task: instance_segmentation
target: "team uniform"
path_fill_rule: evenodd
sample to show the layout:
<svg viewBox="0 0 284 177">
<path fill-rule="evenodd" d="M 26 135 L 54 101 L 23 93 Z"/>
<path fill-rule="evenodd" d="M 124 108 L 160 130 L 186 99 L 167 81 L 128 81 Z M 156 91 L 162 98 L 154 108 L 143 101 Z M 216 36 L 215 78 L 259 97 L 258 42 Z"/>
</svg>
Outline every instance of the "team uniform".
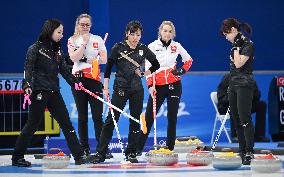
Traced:
<svg viewBox="0 0 284 177">
<path fill-rule="evenodd" d="M 253 58 L 254 49 L 252 41 L 251 41 L 240 33 L 234 39 L 233 46 L 231 50 L 230 57 L 230 72 L 229 95 L 229 102 L 231 114 L 236 128 L 239 142 L 239 149 L 240 153 L 244 160 L 250 161 L 251 156 L 249 155 L 247 156 L 248 160 L 244 158 L 245 154 L 253 154 L 254 142 L 254 127 L 251 116 L 253 94 L 254 88 L 253 90 L 254 81 L 252 72 L 253 72 Z M 241 55 L 249 56 L 249 58 L 243 66 L 239 68 L 236 68 L 233 57 L 234 57 L 234 50 L 239 49 L 240 56 Z"/>
<path fill-rule="evenodd" d="M 79 61 L 75 61 L 73 66 L 72 73 L 77 77 L 78 77 L 84 86 L 84 87 L 97 95 L 103 99 L 102 86 L 100 72 L 98 65 L 95 66 L 92 64 L 94 60 L 99 60 L 99 51 L 107 51 L 102 38 L 96 35 L 90 34 L 89 42 L 87 44 L 83 56 Z M 88 103 L 90 103 L 91 112 L 94 125 L 96 140 L 99 141 L 99 137 L 102 129 L 103 123 L 102 115 L 103 111 L 103 103 L 95 98 L 86 93 L 82 91 L 78 91 L 72 88 L 72 94 L 73 94 L 78 112 L 78 131 L 81 143 L 86 152 L 89 153 L 90 149 L 88 141 Z M 83 39 L 81 35 L 75 38 L 70 37 L 68 41 L 68 49 L 75 51 L 83 44 Z M 96 75 L 93 74 L 94 70 L 97 70 Z"/>
<path fill-rule="evenodd" d="M 182 47 L 180 43 L 172 40 L 167 43 L 159 39 L 153 42 L 148 46 L 151 51 L 155 54 L 160 64 L 160 68 L 153 74 L 147 77 L 147 84 L 150 88 L 153 84 L 153 77 L 155 77 L 156 99 L 156 107 L 158 112 L 165 99 L 167 99 L 168 111 L 168 117 L 167 140 L 166 142 L 169 149 L 173 151 L 176 137 L 176 128 L 177 116 L 182 90 L 181 77 L 173 74 L 172 72 L 178 68 L 176 68 L 177 58 L 179 54 L 182 58 L 183 64 L 182 68 L 186 73 L 191 66 L 193 61 L 191 57 L 186 50 Z M 153 122 L 153 101 L 151 96 L 149 96 L 145 115 L 146 119 L 148 132 L 146 135 L 142 133 L 140 135 L 139 141 L 138 143 L 137 152 L 142 152 L 147 138 L 151 129 Z M 152 65 L 148 62 L 146 62 L 145 67 L 147 70 Z"/>
<path fill-rule="evenodd" d="M 59 124 L 63 132 L 76 164 L 80 164 L 83 163 L 82 158 L 84 152 L 79 142 L 74 129 L 70 120 L 69 115 L 62 96 L 60 92 L 58 74 L 60 73 L 71 86 L 79 82 L 68 70 L 61 51 L 55 52 L 56 48 L 52 42 L 49 43 L 37 42 L 28 49 L 25 65 L 25 76 L 23 80 L 23 89 L 30 88 L 32 89 L 31 99 L 31 103 L 29 111 L 29 117 L 16 142 L 15 148 L 12 157 L 12 165 L 24 167 L 32 165 L 30 163 L 24 160 L 24 154 L 26 151 L 30 141 L 38 126 L 40 125 L 44 118 L 44 110 L 47 108 Z"/>
<path fill-rule="evenodd" d="M 140 66 L 144 65 L 145 60 L 149 61 L 153 65 L 148 69 L 153 73 L 159 68 L 159 64 L 154 53 L 150 50 L 144 44 L 138 43 L 136 49 L 131 49 L 127 43 L 124 41 L 115 45 L 112 49 L 109 57 L 108 58 L 107 64 L 104 77 L 110 79 L 111 69 L 115 64 L 116 68 L 116 73 L 113 88 L 113 93 L 111 101 L 112 104 L 123 110 L 128 100 L 129 102 L 130 115 L 139 120 L 140 115 L 142 112 L 144 95 L 144 91 L 141 79 L 135 72 L 138 66 L 136 66 L 125 58 L 124 55 L 129 57 L 139 64 Z M 111 113 L 109 112 L 102 131 L 97 149 L 95 163 L 103 162 L 105 158 L 105 154 L 109 143 L 112 138 L 113 133 L 114 125 L 112 118 Z M 136 153 L 136 148 L 138 137 L 140 130 L 140 125 L 133 121 L 134 120 L 129 120 L 129 125 L 128 144 L 125 153 L 127 160 L 135 163 L 137 161 L 135 151 Z M 118 121 L 120 114 L 118 111 L 114 110 L 115 120 Z"/>
</svg>

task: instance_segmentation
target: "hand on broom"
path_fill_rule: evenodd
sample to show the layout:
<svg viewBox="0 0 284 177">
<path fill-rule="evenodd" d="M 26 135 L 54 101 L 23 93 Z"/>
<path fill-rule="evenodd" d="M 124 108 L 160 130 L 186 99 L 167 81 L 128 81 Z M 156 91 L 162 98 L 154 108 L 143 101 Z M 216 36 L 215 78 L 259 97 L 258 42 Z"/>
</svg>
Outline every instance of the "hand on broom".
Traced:
<svg viewBox="0 0 284 177">
<path fill-rule="evenodd" d="M 29 87 L 25 89 L 26 94 L 25 92 L 24 96 L 23 109 L 25 109 L 25 106 L 27 102 L 29 106 L 31 103 L 30 96 L 32 92 L 32 89 Z"/>
<path fill-rule="evenodd" d="M 149 92 L 152 98 L 156 95 L 156 91 L 155 86 L 151 86 L 149 89 Z"/>
<path fill-rule="evenodd" d="M 81 90 L 81 87 L 83 87 L 83 85 L 80 81 L 79 83 L 75 83 L 75 90 Z"/>
</svg>

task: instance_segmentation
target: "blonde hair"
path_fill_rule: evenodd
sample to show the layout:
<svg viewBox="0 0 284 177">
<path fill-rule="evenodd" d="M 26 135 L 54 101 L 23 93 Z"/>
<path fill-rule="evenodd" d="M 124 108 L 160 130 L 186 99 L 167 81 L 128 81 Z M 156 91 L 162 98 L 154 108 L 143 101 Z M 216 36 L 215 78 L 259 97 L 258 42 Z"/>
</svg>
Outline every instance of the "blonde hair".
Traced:
<svg viewBox="0 0 284 177">
<path fill-rule="evenodd" d="M 79 22 L 82 18 L 86 18 L 90 19 L 90 23 L 92 23 L 92 17 L 88 14 L 82 14 L 78 16 L 76 20 L 75 25 L 74 33 L 72 37 L 73 38 L 78 37 L 76 36 L 80 35 L 78 28 L 79 26 Z"/>
<path fill-rule="evenodd" d="M 176 32 L 175 27 L 173 23 L 174 22 L 168 21 L 163 21 L 160 26 L 159 29 L 158 34 L 158 38 L 161 38 L 161 33 L 163 26 L 168 25 L 172 28 L 173 38 L 177 37 L 176 36 Z"/>
</svg>

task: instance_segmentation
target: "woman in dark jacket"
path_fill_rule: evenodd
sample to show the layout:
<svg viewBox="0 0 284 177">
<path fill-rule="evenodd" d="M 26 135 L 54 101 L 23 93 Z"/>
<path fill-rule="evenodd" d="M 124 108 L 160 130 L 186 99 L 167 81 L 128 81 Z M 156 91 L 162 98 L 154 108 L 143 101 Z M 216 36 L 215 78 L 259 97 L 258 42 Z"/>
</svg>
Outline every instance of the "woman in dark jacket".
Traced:
<svg viewBox="0 0 284 177">
<path fill-rule="evenodd" d="M 228 41 L 232 43 L 232 47 L 230 53 L 230 68 L 229 95 L 229 102 L 231 114 L 237 131 L 237 135 L 239 140 L 239 149 L 244 165 L 249 165 L 253 157 L 254 149 L 254 127 L 251 116 L 252 105 L 253 95 L 253 87 L 254 81 L 252 71 L 253 71 L 254 51 L 253 42 L 249 39 L 243 35 L 242 31 L 249 33 L 253 32 L 250 25 L 246 23 L 241 23 L 237 20 L 233 18 L 229 18 L 224 20 L 221 26 L 220 32 Z"/>
<path fill-rule="evenodd" d="M 104 76 L 104 93 L 107 97 L 109 94 L 108 82 L 111 74 L 111 68 L 115 65 L 117 70 L 116 71 L 111 102 L 114 105 L 123 110 L 128 100 L 129 100 L 130 115 L 139 120 L 140 114 L 142 113 L 144 94 L 144 90 L 141 79 L 144 76 L 149 75 L 159 69 L 160 65 L 154 53 L 146 46 L 140 43 L 142 30 L 142 26 L 139 21 L 130 21 L 126 27 L 125 34 L 125 40 L 114 45 L 108 58 L 107 64 Z M 104 161 L 106 157 L 107 148 L 113 134 L 114 125 L 110 111 L 103 127 L 99 142 L 96 149 L 97 153 L 95 154 L 94 163 L 99 163 Z M 136 154 L 136 146 L 139 133 L 140 125 L 130 119 L 128 139 L 128 144 L 126 150 L 125 149 L 126 160 L 132 163 L 137 163 Z M 145 58 L 153 65 L 147 71 L 143 72 L 141 71 L 139 66 L 143 66 L 145 62 Z M 120 114 L 118 111 L 114 111 L 115 120 L 118 121 Z"/>
<path fill-rule="evenodd" d="M 62 56 L 62 52 L 60 46 L 60 41 L 63 36 L 63 26 L 61 22 L 54 19 L 50 19 L 45 22 L 38 40 L 36 43 L 29 47 L 26 58 L 24 72 L 24 78 L 22 86 L 26 93 L 30 95 L 31 99 L 31 103 L 29 111 L 29 117 L 16 142 L 15 148 L 12 157 L 12 166 L 25 167 L 31 166 L 31 163 L 24 159 L 24 154 L 26 151 L 29 143 L 38 126 L 43 120 L 45 107 L 47 107 L 50 112 L 59 124 L 63 132 L 69 147 L 75 160 L 75 164 L 78 165 L 89 162 L 91 160 L 89 155 L 88 157 L 84 155 L 84 151 L 79 143 L 76 133 L 71 123 L 68 112 L 60 91 L 58 74 L 61 74 L 72 87 L 73 85 L 79 81 L 68 71 L 64 58 Z"/>
</svg>

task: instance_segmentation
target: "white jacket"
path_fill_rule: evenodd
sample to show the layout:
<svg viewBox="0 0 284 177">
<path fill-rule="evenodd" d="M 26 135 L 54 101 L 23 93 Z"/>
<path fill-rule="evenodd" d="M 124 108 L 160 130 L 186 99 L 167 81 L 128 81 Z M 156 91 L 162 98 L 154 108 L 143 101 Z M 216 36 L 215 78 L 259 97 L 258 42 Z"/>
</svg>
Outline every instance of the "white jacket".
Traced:
<svg viewBox="0 0 284 177">
<path fill-rule="evenodd" d="M 91 78 L 91 74 L 92 62 L 93 60 L 98 58 L 99 51 L 104 50 L 106 51 L 106 48 L 103 40 L 100 36 L 96 35 L 90 34 L 90 38 L 85 50 L 83 56 L 87 58 L 87 62 L 75 61 L 73 66 L 72 73 L 73 74 L 77 73 L 79 71 L 83 71 L 86 76 L 90 76 Z M 71 36 L 68 40 L 68 45 L 67 43 L 68 48 L 74 51 L 80 47 L 83 43 L 83 39 L 81 35 L 74 40 Z M 95 79 L 100 81 L 100 78 Z M 100 76 L 100 74 L 97 75 Z"/>
<path fill-rule="evenodd" d="M 156 57 L 160 64 L 160 68 L 155 72 L 155 75 L 156 85 L 163 85 L 173 83 L 180 80 L 180 76 L 175 76 L 170 72 L 175 69 L 176 69 L 177 59 L 178 55 L 180 55 L 184 63 L 183 67 L 187 72 L 191 66 L 193 61 L 191 57 L 186 50 L 182 47 L 180 43 L 177 42 L 172 40 L 169 46 L 166 48 L 159 39 L 158 39 L 148 45 L 149 49 L 156 55 Z M 153 79 L 153 74 L 146 77 L 148 85 L 152 85 Z M 146 61 L 145 66 L 145 70 L 148 70 L 151 66 L 150 62 Z"/>
</svg>

